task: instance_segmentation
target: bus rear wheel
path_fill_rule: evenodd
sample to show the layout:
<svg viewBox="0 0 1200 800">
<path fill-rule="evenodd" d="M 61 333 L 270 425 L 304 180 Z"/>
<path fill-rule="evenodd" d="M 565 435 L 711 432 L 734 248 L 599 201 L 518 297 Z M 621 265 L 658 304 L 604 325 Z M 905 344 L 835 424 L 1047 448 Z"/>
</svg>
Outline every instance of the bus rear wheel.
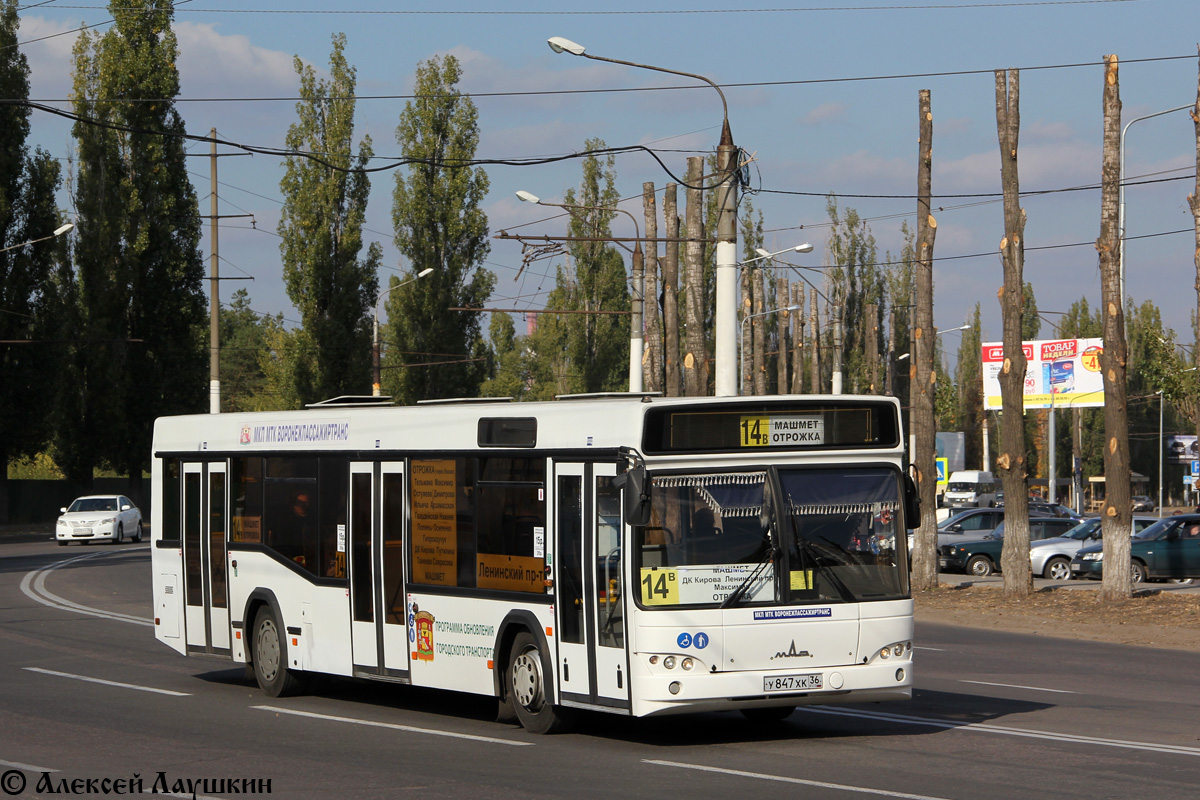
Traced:
<svg viewBox="0 0 1200 800">
<path fill-rule="evenodd" d="M 541 652 L 534 637 L 527 632 L 521 632 L 514 640 L 509 661 L 507 686 L 519 721 L 524 728 L 535 734 L 550 734 L 564 731 L 570 726 L 573 716 L 568 709 L 553 705 L 547 698 L 545 677 Z"/>
<path fill-rule="evenodd" d="M 263 606 L 254 618 L 252 660 L 256 681 L 265 694 L 271 697 L 280 697 L 298 693 L 303 690 L 304 682 L 293 670 L 288 669 L 288 660 L 286 636 L 282 633 L 274 612 L 269 607 Z"/>
</svg>

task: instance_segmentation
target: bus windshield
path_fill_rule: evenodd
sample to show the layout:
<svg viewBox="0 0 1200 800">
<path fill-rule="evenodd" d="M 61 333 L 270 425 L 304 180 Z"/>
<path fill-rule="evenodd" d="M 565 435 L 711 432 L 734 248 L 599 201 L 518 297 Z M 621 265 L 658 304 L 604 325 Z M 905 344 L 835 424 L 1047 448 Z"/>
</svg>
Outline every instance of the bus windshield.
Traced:
<svg viewBox="0 0 1200 800">
<path fill-rule="evenodd" d="M 651 518 L 647 527 L 635 529 L 635 550 L 640 557 L 641 580 L 652 588 L 661 569 L 678 585 L 654 605 L 721 605 L 733 595 L 737 605 L 773 603 L 834 603 L 897 599 L 907 595 L 906 548 L 896 548 L 901 506 L 899 474 L 890 469 L 850 467 L 658 476 L 651 476 Z M 781 492 L 763 490 L 776 475 Z"/>
</svg>

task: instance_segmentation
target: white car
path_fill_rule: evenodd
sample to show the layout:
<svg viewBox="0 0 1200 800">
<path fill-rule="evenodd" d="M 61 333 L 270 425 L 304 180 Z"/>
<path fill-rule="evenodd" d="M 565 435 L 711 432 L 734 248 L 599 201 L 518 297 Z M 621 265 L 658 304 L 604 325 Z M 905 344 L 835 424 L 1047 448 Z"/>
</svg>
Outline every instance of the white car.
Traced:
<svg viewBox="0 0 1200 800">
<path fill-rule="evenodd" d="M 143 526 L 141 512 L 127 497 L 119 495 L 93 495 L 77 498 L 69 507 L 60 509 L 62 514 L 58 519 L 56 527 L 56 540 L 61 547 L 72 541 L 82 542 L 104 540 L 120 543 L 127 537 L 139 543 L 143 535 Z"/>
</svg>

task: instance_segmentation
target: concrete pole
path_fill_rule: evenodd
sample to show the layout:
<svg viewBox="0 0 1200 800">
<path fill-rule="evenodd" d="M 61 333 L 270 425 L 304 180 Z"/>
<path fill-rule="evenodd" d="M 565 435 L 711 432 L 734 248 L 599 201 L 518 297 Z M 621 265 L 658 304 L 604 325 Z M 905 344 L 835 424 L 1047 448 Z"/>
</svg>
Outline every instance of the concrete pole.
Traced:
<svg viewBox="0 0 1200 800">
<path fill-rule="evenodd" d="M 721 179 L 717 187 L 717 198 L 719 212 L 716 251 L 715 356 L 715 371 L 714 392 L 716 396 L 733 396 L 738 392 L 735 372 L 737 365 L 737 284 L 738 280 L 737 261 L 737 221 L 736 216 L 737 184 L 735 178 L 737 150 L 734 146 L 728 122 L 726 118 L 718 151 L 718 172 Z"/>
<path fill-rule="evenodd" d="M 216 130 L 212 127 L 210 134 L 210 204 L 211 211 L 210 228 L 210 272 L 211 278 L 210 285 L 210 414 L 220 414 L 219 344 L 219 276 L 218 213 L 217 171 Z"/>
</svg>

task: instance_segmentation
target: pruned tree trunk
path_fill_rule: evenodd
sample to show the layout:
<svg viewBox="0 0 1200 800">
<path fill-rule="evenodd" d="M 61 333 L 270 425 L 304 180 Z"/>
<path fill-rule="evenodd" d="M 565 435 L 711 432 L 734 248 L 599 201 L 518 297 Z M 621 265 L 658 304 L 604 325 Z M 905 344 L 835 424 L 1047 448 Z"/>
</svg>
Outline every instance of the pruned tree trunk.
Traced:
<svg viewBox="0 0 1200 800">
<path fill-rule="evenodd" d="M 690 188 L 686 188 L 686 220 L 687 240 L 685 244 L 684 289 L 685 321 L 686 329 L 683 362 L 684 388 L 685 396 L 701 396 L 707 393 L 708 379 L 708 367 L 707 352 L 703 327 L 703 250 L 702 235 L 703 201 L 700 187 L 703 173 L 703 157 L 688 157 L 687 183 Z"/>
<path fill-rule="evenodd" d="M 753 310 L 754 318 L 749 321 L 752 329 L 753 393 L 757 396 L 762 396 L 766 394 L 765 352 L 767 319 L 764 315 L 766 304 L 764 280 L 764 270 L 755 268 L 752 272 L 753 294 Z"/>
<path fill-rule="evenodd" d="M 1105 395 L 1104 411 L 1106 444 L 1103 450 L 1106 499 L 1101 511 L 1104 559 L 1100 598 L 1111 601 L 1128 598 L 1131 594 L 1130 570 L 1132 513 L 1126 379 L 1127 351 L 1119 260 L 1120 239 L 1118 198 L 1121 177 L 1120 166 L 1121 105 L 1119 93 L 1117 55 L 1105 56 L 1103 158 L 1101 196 L 1101 231 L 1096 243 L 1100 263 L 1103 348 L 1100 361 Z"/>
<path fill-rule="evenodd" d="M 663 338 L 660 315 L 658 283 L 658 235 L 656 195 L 653 182 L 644 182 L 643 188 L 644 223 L 646 242 L 644 258 L 645 277 L 644 281 L 643 306 L 645 349 L 643 356 L 643 388 L 649 392 L 661 392 L 663 388 L 663 373 L 662 364 Z"/>
<path fill-rule="evenodd" d="M 747 318 L 754 312 L 753 304 L 753 268 L 745 267 L 740 270 L 740 294 L 741 300 L 739 304 L 739 394 L 747 395 L 754 395 L 753 372 L 753 337 L 746 338 L 746 328 L 750 323 Z"/>
<path fill-rule="evenodd" d="M 880 365 L 878 349 L 879 306 L 875 303 L 869 303 L 866 307 L 865 329 L 866 339 L 866 355 L 868 366 L 870 383 L 867 394 L 878 394 L 880 390 Z"/>
<path fill-rule="evenodd" d="M 1018 166 L 1019 114 L 1019 71 L 1013 70 L 1007 71 L 997 70 L 995 74 L 996 109 L 1001 166 L 1005 233 L 999 248 L 1004 278 L 1000 296 L 1002 316 L 1004 360 L 1000 376 L 1002 403 L 999 455 L 996 464 L 1005 493 L 1005 535 L 1001 559 L 1005 596 L 1025 596 L 1031 594 L 1033 586 L 1029 555 L 1028 493 L 1026 485 L 1027 461 L 1025 453 L 1023 403 L 1026 363 L 1022 343 L 1021 320 L 1024 302 L 1023 281 L 1023 237 L 1026 215 L 1020 207 Z"/>
<path fill-rule="evenodd" d="M 886 357 L 885 386 L 884 393 L 887 395 L 893 395 L 895 382 L 895 350 L 896 328 L 896 314 L 894 308 L 889 311 L 889 323 L 888 340 Z"/>
<path fill-rule="evenodd" d="M 931 213 L 931 161 L 933 128 L 930 90 L 920 90 L 919 95 L 919 140 L 916 257 L 914 268 L 914 285 L 916 297 L 910 373 L 910 423 L 913 433 L 915 451 L 909 455 L 916 472 L 915 478 L 921 502 L 921 518 L 915 534 L 911 580 L 913 591 L 932 589 L 938 585 L 936 498 L 936 437 L 934 402 L 936 372 L 933 368 L 934 346 L 933 313 L 933 254 L 937 223 Z"/>
<path fill-rule="evenodd" d="M 788 343 L 789 339 L 788 332 L 791 315 L 788 309 L 789 304 L 789 286 L 786 278 L 776 278 L 776 305 L 781 309 L 777 315 L 777 335 L 778 341 L 776 367 L 777 378 L 776 387 L 776 394 L 788 394 Z"/>
<path fill-rule="evenodd" d="M 815 394 L 821 394 L 820 335 L 817 292 L 813 290 L 810 294 L 810 337 L 811 341 L 810 354 L 810 393 Z"/>
<path fill-rule="evenodd" d="M 797 309 L 794 316 L 793 339 L 792 380 L 790 389 L 791 393 L 798 394 L 803 392 L 803 360 L 805 320 L 804 316 L 805 294 L 802 284 L 798 281 L 792 284 L 792 303 Z"/>
<path fill-rule="evenodd" d="M 668 183 L 664 190 L 663 208 L 665 233 L 667 238 L 662 265 L 664 344 L 664 387 L 667 397 L 682 396 L 680 339 L 678 299 L 679 295 L 679 240 L 680 226 L 677 208 L 677 183 Z"/>
</svg>

